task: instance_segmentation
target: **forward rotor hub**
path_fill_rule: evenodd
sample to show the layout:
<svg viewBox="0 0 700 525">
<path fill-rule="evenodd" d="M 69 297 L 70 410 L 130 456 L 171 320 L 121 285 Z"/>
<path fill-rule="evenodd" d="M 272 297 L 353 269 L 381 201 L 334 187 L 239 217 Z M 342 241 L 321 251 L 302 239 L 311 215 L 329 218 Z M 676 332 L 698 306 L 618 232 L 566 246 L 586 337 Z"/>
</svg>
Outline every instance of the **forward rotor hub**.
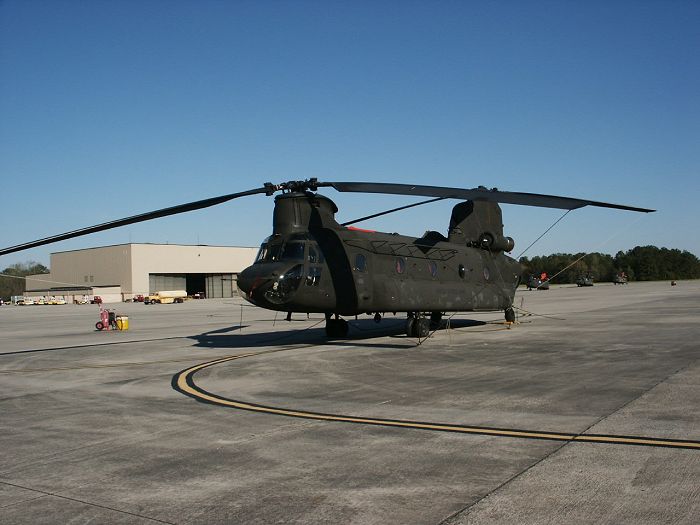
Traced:
<svg viewBox="0 0 700 525">
<path fill-rule="evenodd" d="M 312 178 L 302 181 L 290 181 L 277 184 L 273 184 L 269 182 L 265 183 L 264 186 L 266 190 L 266 195 L 270 196 L 279 191 L 286 193 L 293 193 L 297 192 L 302 193 L 306 191 L 311 191 L 315 192 L 320 186 L 328 186 L 331 184 L 325 183 L 319 183 L 317 178 Z"/>
</svg>

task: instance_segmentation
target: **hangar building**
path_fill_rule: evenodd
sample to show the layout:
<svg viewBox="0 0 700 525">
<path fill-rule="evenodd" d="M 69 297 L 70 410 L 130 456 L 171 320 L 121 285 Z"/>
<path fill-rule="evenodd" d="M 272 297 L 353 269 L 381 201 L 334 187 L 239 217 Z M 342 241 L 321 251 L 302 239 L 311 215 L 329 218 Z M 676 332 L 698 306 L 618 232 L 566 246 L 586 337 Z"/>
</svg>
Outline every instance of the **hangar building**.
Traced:
<svg viewBox="0 0 700 525">
<path fill-rule="evenodd" d="M 186 290 L 188 294 L 202 293 L 208 298 L 226 298 L 236 294 L 236 276 L 245 268 L 253 263 L 258 249 L 250 247 L 209 246 L 203 245 L 124 244 L 53 253 L 50 257 L 50 274 L 31 275 L 26 278 L 26 296 L 62 296 L 70 303 L 79 297 L 99 295 L 106 302 L 116 302 L 128 300 L 139 294 L 145 295 L 162 290 Z"/>
</svg>

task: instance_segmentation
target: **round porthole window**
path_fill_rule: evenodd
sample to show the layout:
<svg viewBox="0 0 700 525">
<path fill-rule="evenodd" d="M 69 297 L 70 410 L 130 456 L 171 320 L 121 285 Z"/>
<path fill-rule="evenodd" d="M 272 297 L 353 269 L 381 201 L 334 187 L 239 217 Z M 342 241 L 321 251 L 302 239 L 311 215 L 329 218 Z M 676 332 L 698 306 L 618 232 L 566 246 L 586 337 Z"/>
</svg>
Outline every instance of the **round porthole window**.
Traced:
<svg viewBox="0 0 700 525">
<path fill-rule="evenodd" d="M 490 277 L 490 272 L 488 268 L 489 267 L 484 267 L 483 272 L 484 279 L 488 281 Z"/>
</svg>

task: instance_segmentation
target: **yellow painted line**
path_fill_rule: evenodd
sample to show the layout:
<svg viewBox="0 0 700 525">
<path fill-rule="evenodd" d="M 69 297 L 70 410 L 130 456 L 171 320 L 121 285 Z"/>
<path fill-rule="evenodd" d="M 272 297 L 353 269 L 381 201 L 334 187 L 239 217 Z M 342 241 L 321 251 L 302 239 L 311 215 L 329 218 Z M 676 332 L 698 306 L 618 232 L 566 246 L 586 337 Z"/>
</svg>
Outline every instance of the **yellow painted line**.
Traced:
<svg viewBox="0 0 700 525">
<path fill-rule="evenodd" d="M 611 436 L 587 435 L 578 435 L 573 438 L 573 441 L 577 441 L 593 443 L 624 444 L 622 445 L 639 445 L 665 447 L 685 448 L 696 449 L 700 450 L 700 441 L 694 441 L 672 440 L 667 439 L 636 436 L 627 437 L 610 435 Z"/>
<path fill-rule="evenodd" d="M 200 401 L 227 407 L 263 413 L 315 420 L 357 423 L 362 424 L 460 433 L 504 437 L 607 444 L 634 445 L 691 449 L 700 450 L 700 441 L 667 439 L 638 436 L 592 435 L 484 427 L 374 418 L 358 417 L 336 414 L 328 414 L 260 405 L 226 398 L 208 392 L 196 386 L 193 380 L 194 374 L 203 369 L 230 361 L 263 354 L 269 352 L 261 352 L 230 356 L 196 365 L 179 373 L 174 377 L 173 386 L 183 393 Z"/>
</svg>

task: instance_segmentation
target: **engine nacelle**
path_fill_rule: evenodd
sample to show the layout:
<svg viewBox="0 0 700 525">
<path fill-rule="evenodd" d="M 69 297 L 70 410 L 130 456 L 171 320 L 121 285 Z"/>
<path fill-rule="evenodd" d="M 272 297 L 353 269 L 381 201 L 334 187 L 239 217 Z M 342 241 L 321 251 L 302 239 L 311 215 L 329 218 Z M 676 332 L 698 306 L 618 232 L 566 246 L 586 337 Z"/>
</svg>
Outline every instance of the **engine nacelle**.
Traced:
<svg viewBox="0 0 700 525">
<path fill-rule="evenodd" d="M 511 237 L 484 232 L 479 236 L 478 246 L 492 252 L 511 252 L 514 248 L 515 242 Z"/>
</svg>

